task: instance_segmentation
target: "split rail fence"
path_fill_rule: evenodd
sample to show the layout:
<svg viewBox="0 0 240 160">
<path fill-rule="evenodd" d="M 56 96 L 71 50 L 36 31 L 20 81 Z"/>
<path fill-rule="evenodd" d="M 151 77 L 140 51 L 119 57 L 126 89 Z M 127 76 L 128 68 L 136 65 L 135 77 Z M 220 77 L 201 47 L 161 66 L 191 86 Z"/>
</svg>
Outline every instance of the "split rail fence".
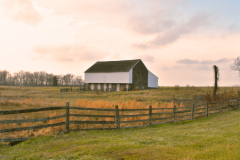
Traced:
<svg viewBox="0 0 240 160">
<path fill-rule="evenodd" d="M 152 108 L 151 104 L 148 109 L 119 109 L 116 104 L 115 109 L 88 108 L 80 107 L 69 107 L 69 102 L 66 103 L 66 106 L 58 107 L 38 108 L 34 109 L 14 110 L 0 111 L 0 116 L 11 115 L 24 113 L 28 113 L 44 111 L 61 110 L 65 110 L 65 114 L 51 117 L 42 118 L 34 119 L 4 120 L 0 120 L 0 129 L 2 124 L 10 124 L 15 123 L 19 124 L 24 123 L 45 122 L 51 120 L 62 118 L 66 118 L 65 122 L 44 125 L 25 127 L 18 128 L 4 129 L 0 130 L 0 133 L 15 132 L 20 131 L 41 129 L 45 128 L 65 125 L 66 130 L 62 131 L 63 133 L 72 131 L 91 130 L 119 129 L 128 128 L 133 128 L 174 122 L 190 120 L 210 115 L 211 114 L 219 113 L 239 108 L 239 99 L 238 99 L 221 102 L 207 103 L 200 105 L 195 105 L 188 107 L 177 107 L 174 104 L 174 108 Z M 74 124 L 89 125 L 109 125 L 112 127 L 89 128 L 85 128 L 71 129 L 70 125 Z M 32 137 L 14 138 L 6 138 L 2 140 L 0 136 L 0 142 L 5 142 L 24 141 Z M 101 113 L 101 114 L 90 115 L 83 112 L 80 114 L 72 114 L 77 112 L 75 110 L 82 111 L 87 111 Z M 93 120 L 70 120 L 70 117 L 84 117 L 93 118 Z M 110 121 L 101 121 L 97 118 L 108 118 L 113 119 Z"/>
</svg>

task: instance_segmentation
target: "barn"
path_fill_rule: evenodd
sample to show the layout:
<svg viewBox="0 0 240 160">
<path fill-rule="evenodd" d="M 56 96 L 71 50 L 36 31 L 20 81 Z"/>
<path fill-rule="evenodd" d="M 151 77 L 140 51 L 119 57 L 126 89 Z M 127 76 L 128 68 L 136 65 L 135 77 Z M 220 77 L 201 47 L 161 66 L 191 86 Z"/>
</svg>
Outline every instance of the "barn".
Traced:
<svg viewBox="0 0 240 160">
<path fill-rule="evenodd" d="M 123 91 L 138 90 L 142 90 L 150 88 L 158 88 L 158 77 L 153 74 L 153 73 L 149 71 L 142 61 L 141 59 L 135 59 L 133 60 L 110 61 L 98 61 L 85 71 L 85 83 L 87 83 L 90 90 L 114 91 Z"/>
</svg>

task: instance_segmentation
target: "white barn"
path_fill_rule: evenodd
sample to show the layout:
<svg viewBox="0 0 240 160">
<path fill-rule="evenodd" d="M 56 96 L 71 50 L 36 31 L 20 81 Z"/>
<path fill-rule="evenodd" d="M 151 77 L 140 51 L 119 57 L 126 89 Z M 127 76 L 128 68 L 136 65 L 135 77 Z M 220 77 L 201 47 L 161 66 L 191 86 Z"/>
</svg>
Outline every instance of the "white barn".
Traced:
<svg viewBox="0 0 240 160">
<path fill-rule="evenodd" d="M 85 71 L 85 81 L 88 85 L 89 89 L 93 90 L 97 89 L 107 91 L 105 90 L 112 91 L 120 91 L 127 90 L 125 91 L 134 90 L 140 90 L 150 88 L 158 88 L 158 77 L 148 70 L 140 58 L 135 60 L 131 60 L 113 61 L 98 61 Z"/>
</svg>

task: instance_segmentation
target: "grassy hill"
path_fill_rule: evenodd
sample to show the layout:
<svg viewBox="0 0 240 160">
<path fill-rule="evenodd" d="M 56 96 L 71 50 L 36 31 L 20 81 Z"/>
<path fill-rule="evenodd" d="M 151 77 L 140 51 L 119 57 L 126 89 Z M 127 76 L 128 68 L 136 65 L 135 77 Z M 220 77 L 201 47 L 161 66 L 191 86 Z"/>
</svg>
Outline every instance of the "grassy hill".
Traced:
<svg viewBox="0 0 240 160">
<path fill-rule="evenodd" d="M 107 131 L 95 131 L 73 132 L 62 135 L 51 135 L 34 138 L 14 146 L 9 146 L 4 144 L 0 144 L 0 159 L 95 159 L 145 159 L 240 159 L 240 110 L 235 110 L 191 121 L 153 126 L 144 128 L 130 129 Z"/>
</svg>

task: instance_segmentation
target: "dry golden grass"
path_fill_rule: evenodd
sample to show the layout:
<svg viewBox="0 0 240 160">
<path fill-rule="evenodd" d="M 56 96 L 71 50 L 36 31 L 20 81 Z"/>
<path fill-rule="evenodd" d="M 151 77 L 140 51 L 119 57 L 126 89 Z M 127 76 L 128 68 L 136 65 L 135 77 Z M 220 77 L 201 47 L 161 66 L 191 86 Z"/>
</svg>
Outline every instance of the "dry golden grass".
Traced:
<svg viewBox="0 0 240 160">
<path fill-rule="evenodd" d="M 94 108 L 111 109 L 115 109 L 115 106 L 118 105 L 119 109 L 149 109 L 149 106 L 142 102 L 139 102 L 135 100 L 123 102 L 122 101 L 114 102 L 100 100 L 94 101 L 89 100 L 85 99 L 78 99 L 75 103 L 71 102 L 70 106 L 75 107 Z M 56 102 L 52 102 L 44 100 L 43 98 L 34 100 L 30 99 L 26 99 L 19 102 L 15 102 L 12 100 L 1 102 L 0 103 L 2 110 L 10 110 L 7 108 L 12 108 L 16 109 L 16 103 L 18 108 L 25 109 L 42 107 L 61 106 L 65 106 L 67 101 Z M 4 133 L 0 134 L 1 138 L 20 137 L 28 137 L 44 135 L 49 134 L 56 134 L 61 131 L 65 130 L 65 126 L 60 126 L 54 127 L 35 130 L 31 130 L 25 131 Z M 65 110 L 61 110 L 57 111 L 47 111 L 24 114 L 10 115 L 1 116 L 0 121 L 4 120 L 23 119 L 34 119 L 41 118 L 52 117 L 65 114 Z M 0 124 L 0 130 L 5 129 L 27 127 L 65 122 L 65 118 L 61 118 L 57 119 L 51 120 L 44 122 L 25 123 L 13 124 Z M 105 128 L 116 128 L 116 124 L 71 124 L 70 127 L 71 130 L 78 129 Z M 81 110 L 70 110 L 70 114 L 96 115 L 108 115 L 115 116 L 117 112 L 113 111 L 103 111 Z M 115 121 L 115 118 L 93 117 L 75 117 L 71 116 L 69 121 Z M 174 108 L 174 104 L 178 108 L 182 108 L 177 110 L 184 110 L 183 106 L 184 107 L 183 103 L 177 103 L 172 102 L 168 103 L 156 103 L 152 104 L 152 108 Z M 150 112 L 148 111 L 120 111 L 120 115 L 128 115 L 147 114 Z M 127 127 L 132 126 L 145 125 L 150 122 L 137 122 L 135 123 L 125 123 L 121 124 L 121 127 Z M 144 117 L 133 117 L 121 118 L 121 121 L 127 121 L 142 120 L 150 118 L 146 116 Z M 153 113 L 173 112 L 173 109 L 153 110 Z M 173 115 L 156 115 L 152 118 L 163 118 L 170 117 Z M 10 107 L 13 105 L 14 107 Z"/>
<path fill-rule="evenodd" d="M 98 108 L 109 109 L 115 109 L 116 104 L 121 109 L 148 109 L 150 103 L 153 108 L 173 108 L 171 109 L 153 110 L 153 113 L 173 112 L 174 105 L 176 105 L 177 111 L 190 110 L 192 108 L 182 108 L 192 106 L 192 103 L 198 100 L 199 104 L 203 104 L 207 101 L 212 102 L 221 101 L 225 101 L 228 99 L 234 99 L 240 96 L 240 95 L 236 88 L 222 88 L 220 93 L 214 98 L 210 92 L 211 90 L 206 87 L 204 88 L 196 88 L 198 87 L 186 88 L 178 87 L 178 90 L 172 87 L 159 88 L 158 90 L 150 90 L 126 92 L 98 93 L 90 92 L 82 93 L 59 93 L 58 89 L 53 87 L 45 88 L 25 88 L 1 87 L 0 89 L 2 93 L 0 97 L 0 110 L 15 110 L 45 107 L 60 106 L 65 106 L 67 101 L 70 102 L 70 107 Z M 2 133 L 0 135 L 1 138 L 38 136 L 48 134 L 55 134 L 66 129 L 64 125 L 55 127 L 43 129 L 16 132 Z M 25 114 L 11 115 L 1 116 L 0 120 L 29 119 L 52 117 L 65 114 L 65 110 L 61 110 L 57 111 L 48 111 Z M 65 122 L 65 118 L 61 118 L 44 122 L 25 123 L 13 124 L 0 124 L 0 130 L 7 129 L 43 125 Z M 71 124 L 69 129 L 79 129 L 102 128 L 116 128 L 116 125 L 108 124 Z M 70 114 L 99 115 L 109 115 L 114 116 L 117 114 L 113 111 L 106 112 L 100 111 L 74 110 L 70 110 Z M 70 117 L 70 121 L 115 121 L 115 118 L 93 117 Z M 148 114 L 148 111 L 139 111 L 135 112 L 131 111 L 120 111 L 119 115 L 125 115 Z M 135 123 L 121 123 L 121 127 L 144 125 L 148 124 L 150 122 L 139 122 Z M 121 118 L 120 121 L 130 121 L 147 119 L 150 117 L 146 116 L 144 117 L 139 117 Z M 172 114 L 154 115 L 152 118 L 163 118 L 172 117 Z M 191 93 L 193 94 L 192 99 L 186 102 L 179 102 L 179 100 L 188 98 Z M 197 108 L 203 108 L 194 113 L 199 113 L 205 111 L 205 105 L 202 105 Z M 186 113 L 176 114 L 178 115 L 188 115 L 192 113 L 188 112 Z M 191 116 L 183 117 L 184 119 L 191 118 Z M 164 122 L 164 120 L 153 121 L 156 122 Z M 174 101 L 169 101 L 173 96 Z M 195 117 L 202 116 L 202 114 L 199 114 Z M 163 98 L 168 101 L 164 103 Z M 231 102 L 233 106 L 235 102 Z M 178 120 L 182 118 L 175 118 Z"/>
</svg>

